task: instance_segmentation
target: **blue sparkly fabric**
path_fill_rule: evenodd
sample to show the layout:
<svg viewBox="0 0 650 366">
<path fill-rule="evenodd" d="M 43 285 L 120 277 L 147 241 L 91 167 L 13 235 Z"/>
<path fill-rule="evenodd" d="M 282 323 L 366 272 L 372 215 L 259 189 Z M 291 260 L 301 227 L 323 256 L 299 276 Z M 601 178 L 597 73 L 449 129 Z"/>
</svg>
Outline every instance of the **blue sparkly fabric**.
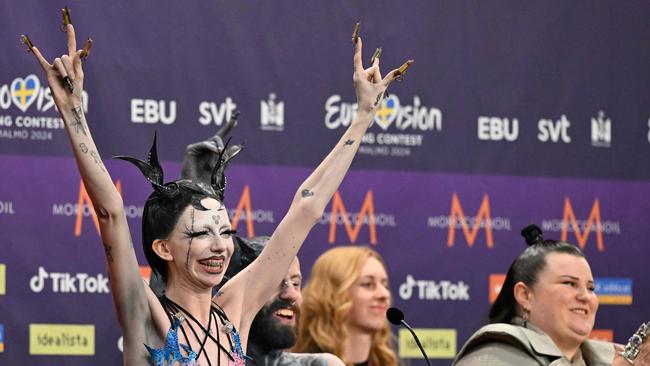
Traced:
<svg viewBox="0 0 650 366">
<path fill-rule="evenodd" d="M 180 323 L 178 319 L 174 318 L 173 319 L 172 325 L 167 334 L 164 347 L 154 349 L 145 344 L 146 349 L 149 351 L 151 358 L 151 365 L 156 366 L 197 366 L 197 354 L 191 350 L 187 345 L 179 344 L 178 337 L 178 328 Z M 187 356 L 183 356 L 181 352 L 181 347 L 187 352 Z"/>
</svg>

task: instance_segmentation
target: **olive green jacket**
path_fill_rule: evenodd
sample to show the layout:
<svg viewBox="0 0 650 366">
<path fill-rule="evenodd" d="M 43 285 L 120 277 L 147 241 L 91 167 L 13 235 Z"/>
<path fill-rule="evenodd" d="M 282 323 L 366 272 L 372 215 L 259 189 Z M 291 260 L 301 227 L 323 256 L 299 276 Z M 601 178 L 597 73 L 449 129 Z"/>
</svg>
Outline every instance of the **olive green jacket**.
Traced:
<svg viewBox="0 0 650 366">
<path fill-rule="evenodd" d="M 457 366 L 503 366 L 507 365 L 520 366 L 534 365 L 571 366 L 583 365 L 590 366 L 611 366 L 614 356 L 614 347 L 612 343 L 590 340 L 585 341 L 580 348 L 580 352 L 573 362 L 569 361 L 558 348 L 548 335 L 531 326 L 526 327 L 502 323 L 485 325 L 470 337 L 456 357 L 452 365 Z"/>
</svg>

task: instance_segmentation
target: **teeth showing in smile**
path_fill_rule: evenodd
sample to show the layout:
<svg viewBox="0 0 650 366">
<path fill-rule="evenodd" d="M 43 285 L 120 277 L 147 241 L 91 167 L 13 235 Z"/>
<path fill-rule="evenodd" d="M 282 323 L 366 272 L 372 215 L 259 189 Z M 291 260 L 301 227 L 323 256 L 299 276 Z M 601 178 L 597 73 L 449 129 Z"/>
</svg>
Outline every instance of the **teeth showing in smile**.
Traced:
<svg viewBox="0 0 650 366">
<path fill-rule="evenodd" d="M 275 315 L 285 318 L 289 318 L 289 319 L 293 318 L 294 314 L 294 311 L 289 309 L 280 309 L 275 312 Z"/>
<path fill-rule="evenodd" d="M 222 259 L 209 259 L 205 260 L 199 261 L 200 264 L 207 267 L 212 270 L 220 270 L 223 268 L 224 262 Z"/>
<path fill-rule="evenodd" d="M 586 315 L 587 313 L 587 311 L 583 309 L 573 309 L 572 312 L 583 315 Z"/>
</svg>

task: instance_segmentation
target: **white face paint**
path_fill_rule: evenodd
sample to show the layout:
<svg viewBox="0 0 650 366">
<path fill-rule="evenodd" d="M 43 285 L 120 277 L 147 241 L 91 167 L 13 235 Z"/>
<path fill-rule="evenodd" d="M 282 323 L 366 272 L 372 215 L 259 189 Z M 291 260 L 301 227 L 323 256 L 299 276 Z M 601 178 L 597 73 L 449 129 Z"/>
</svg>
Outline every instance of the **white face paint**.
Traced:
<svg viewBox="0 0 650 366">
<path fill-rule="evenodd" d="M 200 202 L 208 211 L 198 210 L 190 205 L 184 210 L 168 240 L 169 248 L 173 259 L 170 265 L 170 280 L 175 282 L 180 280 L 193 287 L 200 289 L 211 289 L 220 284 L 233 252 L 232 228 L 225 207 L 222 203 L 212 198 L 205 198 Z"/>
</svg>

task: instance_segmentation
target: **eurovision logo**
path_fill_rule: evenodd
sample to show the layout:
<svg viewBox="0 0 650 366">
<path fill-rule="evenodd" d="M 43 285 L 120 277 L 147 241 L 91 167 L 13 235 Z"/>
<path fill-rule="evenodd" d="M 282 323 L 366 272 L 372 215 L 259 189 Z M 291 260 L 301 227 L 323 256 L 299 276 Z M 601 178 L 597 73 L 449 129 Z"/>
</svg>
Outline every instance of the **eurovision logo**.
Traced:
<svg viewBox="0 0 650 366">
<path fill-rule="evenodd" d="M 442 112 L 439 108 L 423 106 L 419 96 L 413 96 L 413 104 L 403 104 L 395 94 L 389 94 L 381 102 L 373 120 L 373 124 L 379 126 L 380 132 L 369 131 L 363 136 L 358 154 L 369 155 L 407 157 L 411 155 L 411 149 L 423 145 L 424 136 L 434 132 L 442 131 Z M 354 118 L 358 108 L 357 104 L 343 102 L 340 95 L 331 95 L 325 103 L 325 124 L 328 129 L 335 129 L 349 126 Z"/>
<path fill-rule="evenodd" d="M 11 99 L 15 106 L 16 106 L 23 112 L 25 112 L 37 98 L 38 91 L 40 90 L 40 80 L 34 75 L 29 75 L 25 78 L 18 78 L 14 79 L 10 86 L 11 94 Z"/>
<path fill-rule="evenodd" d="M 54 102 L 49 87 L 41 83 L 39 78 L 35 74 L 30 74 L 25 77 L 18 77 L 8 84 L 0 85 L 0 109 L 7 110 L 13 105 L 18 108 L 21 112 L 25 113 L 30 107 L 34 106 L 40 112 L 44 112 L 55 107 Z M 82 100 L 84 111 L 88 111 L 88 96 L 86 91 L 83 91 Z"/>
</svg>

